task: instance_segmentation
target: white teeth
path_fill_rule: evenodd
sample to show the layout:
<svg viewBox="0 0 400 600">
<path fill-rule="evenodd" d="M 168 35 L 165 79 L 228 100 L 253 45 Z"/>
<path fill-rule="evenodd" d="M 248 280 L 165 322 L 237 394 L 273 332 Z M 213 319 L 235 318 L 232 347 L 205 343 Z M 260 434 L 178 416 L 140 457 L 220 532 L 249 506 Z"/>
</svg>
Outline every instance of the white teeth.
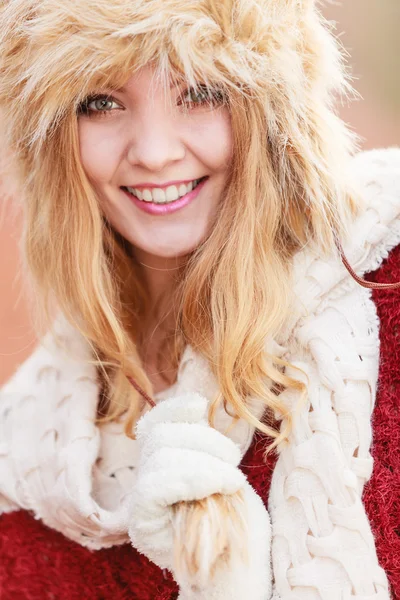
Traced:
<svg viewBox="0 0 400 600">
<path fill-rule="evenodd" d="M 154 188 L 152 195 L 155 203 L 164 203 L 166 200 L 166 194 L 163 189 L 157 188 L 155 190 Z"/>
<path fill-rule="evenodd" d="M 153 200 L 152 195 L 150 191 L 151 190 L 145 189 L 143 191 L 143 200 L 146 201 L 151 202 Z"/>
<path fill-rule="evenodd" d="M 160 188 L 146 189 L 140 190 L 136 188 L 129 187 L 125 188 L 132 194 L 141 200 L 148 202 L 160 203 L 160 204 L 174 201 L 193 190 L 198 184 L 200 180 L 198 179 L 186 184 L 180 184 L 178 190 L 178 187 L 174 185 L 170 186 L 164 190 Z"/>
<path fill-rule="evenodd" d="M 180 197 L 177 187 L 174 185 L 166 188 L 166 201 L 168 202 L 177 200 Z M 183 183 L 182 187 L 185 187 L 185 191 L 187 189 L 185 185 Z M 153 190 L 153 194 L 156 191 L 158 190 Z M 186 191 L 183 193 L 187 193 Z"/>
</svg>

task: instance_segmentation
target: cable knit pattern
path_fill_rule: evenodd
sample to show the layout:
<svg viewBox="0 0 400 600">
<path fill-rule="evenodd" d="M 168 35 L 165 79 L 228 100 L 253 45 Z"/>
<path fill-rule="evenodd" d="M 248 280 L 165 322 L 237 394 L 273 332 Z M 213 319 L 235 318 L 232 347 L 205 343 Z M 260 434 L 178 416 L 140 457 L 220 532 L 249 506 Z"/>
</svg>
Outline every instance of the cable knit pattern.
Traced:
<svg viewBox="0 0 400 600">
<path fill-rule="evenodd" d="M 308 405 L 295 415 L 293 431 L 288 445 L 281 448 L 273 474 L 268 505 L 272 526 L 273 598 L 284 600 L 345 600 L 386 599 L 390 597 L 385 573 L 378 563 L 373 536 L 361 499 L 364 484 L 371 476 L 371 417 L 374 405 L 379 361 L 379 325 L 370 291 L 359 287 L 338 260 L 322 260 L 307 247 L 295 256 L 294 269 L 296 290 L 300 308 L 280 340 L 274 341 L 276 351 L 293 365 L 301 368 L 309 379 Z M 138 445 L 123 436 L 121 422 L 100 429 L 94 425 L 98 393 L 95 370 L 84 362 L 91 355 L 88 346 L 61 318 L 57 326 L 65 337 L 74 357 L 62 353 L 49 335 L 2 389 L 0 396 L 0 511 L 9 512 L 21 508 L 30 509 L 48 525 L 81 544 L 94 549 L 105 548 L 128 541 L 126 522 L 129 493 L 135 485 Z M 345 253 L 359 275 L 376 269 L 392 248 L 400 242 L 400 149 L 363 153 L 354 159 L 354 172 L 367 202 L 367 209 L 356 222 Z M 209 399 L 216 385 L 206 363 L 188 346 L 180 365 L 177 384 L 157 397 L 158 402 L 172 395 L 194 391 Z M 240 446 L 242 457 L 251 443 L 253 429 L 240 422 L 228 435 Z M 286 390 L 281 397 L 290 411 L 297 405 L 298 394 Z M 223 433 L 229 422 L 229 416 L 218 414 L 217 429 Z M 253 412 L 261 417 L 262 408 L 256 399 L 251 399 Z M 296 369 L 288 369 L 290 376 L 301 377 Z"/>
<path fill-rule="evenodd" d="M 302 276 L 296 279 L 297 295 L 303 300 L 304 314 L 296 322 L 289 339 L 282 341 L 291 349 L 283 356 L 294 366 L 301 368 L 309 378 L 309 398 L 307 409 L 296 416 L 289 446 L 282 449 L 273 474 L 269 500 L 269 509 L 273 525 L 272 557 L 277 589 L 285 600 L 295 599 L 375 598 L 389 598 L 386 575 L 378 563 L 373 538 L 361 499 L 364 484 L 372 474 L 371 439 L 371 418 L 375 400 L 379 361 L 379 325 L 370 290 L 359 287 L 340 265 L 305 252 L 295 258 Z M 359 275 L 373 270 L 400 240 L 400 152 L 395 149 L 384 152 L 370 152 L 355 159 L 356 174 L 361 180 L 368 208 L 355 225 L 351 241 L 343 249 Z M 294 410 L 298 396 L 289 390 L 280 395 L 289 409 Z M 287 369 L 289 375 L 299 378 L 297 370 Z"/>
</svg>

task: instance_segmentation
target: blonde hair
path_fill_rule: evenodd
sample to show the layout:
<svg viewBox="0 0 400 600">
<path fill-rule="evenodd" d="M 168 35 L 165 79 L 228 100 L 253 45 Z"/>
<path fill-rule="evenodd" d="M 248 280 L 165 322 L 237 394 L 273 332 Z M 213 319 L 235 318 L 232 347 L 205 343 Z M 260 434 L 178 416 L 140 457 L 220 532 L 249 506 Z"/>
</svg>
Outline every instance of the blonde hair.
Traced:
<svg viewBox="0 0 400 600">
<path fill-rule="evenodd" d="M 348 93 L 350 89 L 341 50 L 313 0 L 86 0 L 83 9 L 80 0 L 5 0 L 0 8 L 0 104 L 5 113 L 7 141 L 16 156 L 25 200 L 25 256 L 47 322 L 51 320 L 51 306 L 57 306 L 90 343 L 106 385 L 104 416 L 99 421 L 114 420 L 127 411 L 125 434 L 133 436 L 132 427 L 143 410 L 142 398 L 125 377 L 131 375 L 149 396 L 153 390 L 140 359 L 138 325 L 146 315 L 146 293 L 141 274 L 125 242 L 104 219 L 98 199 L 80 164 L 76 109 L 87 96 L 101 88 L 119 88 L 140 68 L 151 63 L 166 86 L 172 77 L 181 78 L 194 87 L 199 83 L 222 89 L 231 114 L 234 149 L 230 175 L 212 231 L 177 273 L 174 301 L 179 310 L 173 340 L 176 365 L 186 343 L 205 356 L 219 384 L 220 392 L 210 405 L 211 425 L 219 403 L 275 440 L 265 452 L 271 451 L 290 434 L 292 419 L 279 400 L 279 389 L 296 388 L 305 403 L 307 390 L 304 383 L 284 374 L 288 363 L 266 352 L 266 340 L 278 337 L 296 303 L 292 295 L 292 258 L 305 244 L 312 244 L 322 254 L 336 252 L 335 239 L 345 238 L 360 205 L 348 186 L 347 166 L 356 141 L 333 110 L 334 92 Z M 268 410 L 285 418 L 285 428 L 280 432 L 254 416 L 245 403 L 250 396 L 259 398 Z"/>
</svg>

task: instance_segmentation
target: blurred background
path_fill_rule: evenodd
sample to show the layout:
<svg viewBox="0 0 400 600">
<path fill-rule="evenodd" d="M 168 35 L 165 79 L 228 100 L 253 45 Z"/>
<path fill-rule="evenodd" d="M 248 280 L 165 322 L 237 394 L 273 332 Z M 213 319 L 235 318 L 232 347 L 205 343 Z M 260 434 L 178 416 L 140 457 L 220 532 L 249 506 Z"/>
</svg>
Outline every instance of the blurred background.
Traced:
<svg viewBox="0 0 400 600">
<path fill-rule="evenodd" d="M 354 78 L 353 85 L 363 98 L 340 107 L 341 116 L 362 138 L 362 148 L 367 149 L 400 144 L 400 0 L 345 0 L 324 5 L 323 10 L 327 18 L 335 22 L 337 35 L 350 55 L 348 59 Z M 30 302 L 17 275 L 19 263 L 18 240 L 21 230 L 21 218 L 11 214 L 10 208 L 4 209 L 4 199 L 0 199 L 0 384 L 10 376 L 16 368 L 33 350 L 35 339 L 29 314 Z"/>
</svg>

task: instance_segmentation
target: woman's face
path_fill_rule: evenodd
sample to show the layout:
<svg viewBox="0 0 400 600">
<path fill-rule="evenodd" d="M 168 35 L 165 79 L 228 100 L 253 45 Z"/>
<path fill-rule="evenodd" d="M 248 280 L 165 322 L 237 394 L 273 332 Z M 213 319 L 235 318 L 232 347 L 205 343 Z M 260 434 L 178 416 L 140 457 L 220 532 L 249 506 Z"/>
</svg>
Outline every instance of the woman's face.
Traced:
<svg viewBox="0 0 400 600">
<path fill-rule="evenodd" d="M 211 105 L 206 94 L 200 90 L 197 94 L 183 85 L 174 86 L 165 94 L 162 84 L 153 79 L 154 71 L 149 66 L 133 75 L 123 89 L 117 92 L 102 90 L 85 102 L 86 108 L 81 109 L 78 120 L 81 160 L 86 174 L 99 195 L 106 217 L 117 231 L 132 244 L 135 253 L 143 258 L 151 257 L 170 258 L 186 255 L 196 248 L 209 232 L 227 180 L 231 157 L 231 126 L 228 108 L 219 101 L 221 97 L 216 89 L 215 99 Z M 191 191 L 191 186 L 196 186 L 196 180 L 208 178 Z"/>
</svg>

